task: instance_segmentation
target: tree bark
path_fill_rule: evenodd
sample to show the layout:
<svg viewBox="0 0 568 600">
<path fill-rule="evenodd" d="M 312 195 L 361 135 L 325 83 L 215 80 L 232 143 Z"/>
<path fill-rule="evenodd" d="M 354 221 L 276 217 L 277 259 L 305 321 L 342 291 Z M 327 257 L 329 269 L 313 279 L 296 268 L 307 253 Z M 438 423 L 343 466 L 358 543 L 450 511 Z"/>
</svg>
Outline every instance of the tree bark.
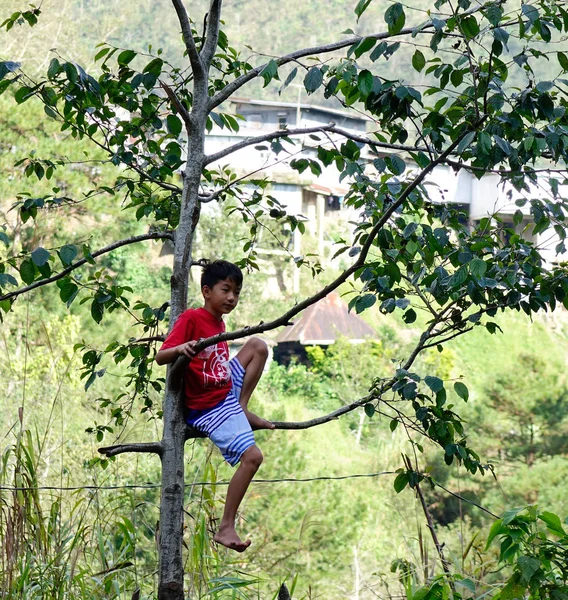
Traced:
<svg viewBox="0 0 568 600">
<path fill-rule="evenodd" d="M 207 84 L 210 60 L 217 45 L 218 25 L 210 26 L 206 43 L 207 51 L 204 60 L 198 55 L 187 14 L 181 0 L 172 0 L 180 21 L 183 35 L 193 71 L 193 104 L 191 112 L 185 119 L 188 140 L 187 147 L 187 160 L 184 171 L 179 223 L 175 233 L 173 270 L 171 279 L 170 328 L 187 306 L 189 273 L 192 262 L 192 247 L 194 232 L 199 219 L 199 190 L 204 160 L 205 128 L 208 110 L 208 89 Z M 184 472 L 184 451 L 186 427 L 183 412 L 183 386 L 175 386 L 173 377 L 168 377 L 163 407 L 163 420 L 164 424 L 161 455 L 162 465 L 159 542 L 160 554 L 158 600 L 184 600 L 184 574 L 182 548 L 183 534 Z M 220 18 L 220 0 L 212 0 L 211 6 L 215 11 L 215 20 Z"/>
</svg>

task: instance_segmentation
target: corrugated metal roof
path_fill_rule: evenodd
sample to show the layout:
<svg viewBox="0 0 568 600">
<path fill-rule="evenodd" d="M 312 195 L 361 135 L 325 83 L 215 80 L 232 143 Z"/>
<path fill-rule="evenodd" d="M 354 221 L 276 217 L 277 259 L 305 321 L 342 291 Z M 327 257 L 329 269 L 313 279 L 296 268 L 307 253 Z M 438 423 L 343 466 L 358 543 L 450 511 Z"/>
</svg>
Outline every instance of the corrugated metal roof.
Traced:
<svg viewBox="0 0 568 600">
<path fill-rule="evenodd" d="M 363 319 L 354 314 L 348 312 L 348 307 L 340 298 L 337 293 L 330 293 L 327 297 L 306 309 L 300 318 L 291 326 L 286 327 L 276 338 L 276 343 L 287 342 L 298 342 L 304 345 L 320 344 L 325 345 L 332 344 L 338 337 L 344 337 L 353 341 L 363 341 L 367 338 L 376 338 L 377 334 Z"/>
</svg>

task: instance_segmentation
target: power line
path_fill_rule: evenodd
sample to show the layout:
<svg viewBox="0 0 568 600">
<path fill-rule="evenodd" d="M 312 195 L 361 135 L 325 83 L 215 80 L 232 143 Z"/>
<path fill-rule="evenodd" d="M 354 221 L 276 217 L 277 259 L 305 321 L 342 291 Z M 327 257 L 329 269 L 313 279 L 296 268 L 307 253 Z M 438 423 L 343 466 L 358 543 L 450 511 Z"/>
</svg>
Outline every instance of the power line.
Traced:
<svg viewBox="0 0 568 600">
<path fill-rule="evenodd" d="M 14 492 L 21 491 L 27 492 L 36 491 L 59 491 L 63 492 L 86 491 L 96 491 L 146 489 L 158 489 L 163 486 L 159 483 L 147 483 L 145 484 L 127 484 L 98 486 L 94 485 L 72 486 L 0 486 L 0 491 Z M 398 472 L 388 471 L 372 473 L 357 474 L 338 476 L 321 476 L 305 478 L 252 479 L 251 485 L 258 484 L 283 483 L 301 483 L 323 481 L 340 481 L 352 479 L 370 478 L 374 478 L 385 475 L 394 475 Z M 434 486 L 439 487 L 447 493 L 466 503 L 471 504 L 495 518 L 500 517 L 478 503 L 453 492 L 432 479 Z M 222 486 L 228 486 L 230 482 L 226 481 L 210 482 L 212 481 L 198 481 L 200 482 L 185 483 L 184 488 L 188 488 L 211 485 Z"/>
<path fill-rule="evenodd" d="M 82 490 L 89 491 L 129 489 L 155 489 L 163 487 L 160 483 L 148 483 L 144 484 L 127 484 L 98 486 L 94 485 L 72 486 L 0 486 L 0 491 L 80 491 Z M 335 481 L 362 478 L 372 478 L 384 475 L 392 475 L 396 472 L 387 471 L 374 473 L 357 474 L 338 476 L 322 476 L 306 478 L 255 479 L 250 484 L 285 483 L 299 483 L 319 481 Z M 225 486 L 229 485 L 230 481 L 220 481 L 216 482 L 206 481 L 199 481 L 201 482 L 186 483 L 184 487 L 187 488 L 210 485 Z"/>
</svg>

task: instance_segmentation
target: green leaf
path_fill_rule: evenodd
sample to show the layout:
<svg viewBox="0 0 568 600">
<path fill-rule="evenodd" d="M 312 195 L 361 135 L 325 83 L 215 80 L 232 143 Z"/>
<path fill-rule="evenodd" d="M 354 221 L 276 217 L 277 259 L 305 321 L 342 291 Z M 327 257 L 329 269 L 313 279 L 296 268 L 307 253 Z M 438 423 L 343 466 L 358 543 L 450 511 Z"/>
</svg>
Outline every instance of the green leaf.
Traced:
<svg viewBox="0 0 568 600">
<path fill-rule="evenodd" d="M 106 55 L 111 49 L 110 47 L 103 47 L 94 57 L 94 61 L 96 62 L 98 61 Z"/>
<path fill-rule="evenodd" d="M 460 585 L 468 589 L 470 592 L 475 593 L 476 589 L 475 584 L 471 579 L 464 578 L 466 579 L 457 580 L 455 584 Z"/>
<path fill-rule="evenodd" d="M 403 314 L 403 320 L 406 324 L 410 324 L 416 321 L 417 317 L 417 313 L 412 308 L 408 310 Z"/>
<path fill-rule="evenodd" d="M 96 323 L 100 323 L 102 320 L 104 312 L 104 304 L 99 302 L 97 299 L 94 299 L 91 304 L 91 315 L 93 319 Z"/>
<path fill-rule="evenodd" d="M 167 127 L 168 131 L 175 136 L 179 136 L 182 130 L 182 123 L 180 119 L 175 115 L 169 114 L 166 119 Z"/>
<path fill-rule="evenodd" d="M 263 88 L 267 86 L 273 78 L 277 78 L 278 66 L 277 62 L 272 58 L 265 66 L 259 75 L 263 78 L 264 82 Z"/>
<path fill-rule="evenodd" d="M 372 73 L 368 70 L 362 70 L 359 74 L 357 84 L 359 90 L 363 96 L 367 96 L 371 93 L 373 86 L 373 77 Z"/>
<path fill-rule="evenodd" d="M 364 405 L 364 410 L 367 416 L 370 418 L 375 414 L 375 407 L 372 403 L 368 403 Z"/>
<path fill-rule="evenodd" d="M 2 61 L 0 64 L 0 80 L 2 80 L 5 76 L 14 71 L 18 69 L 22 64 L 17 62 L 11 61 Z"/>
<path fill-rule="evenodd" d="M 390 157 L 391 169 L 392 173 L 396 175 L 400 175 L 404 173 L 406 166 L 404 160 L 397 155 L 393 155 Z"/>
<path fill-rule="evenodd" d="M 399 421 L 396 419 L 392 419 L 389 424 L 389 428 L 391 432 L 394 432 L 398 426 L 399 425 Z"/>
<path fill-rule="evenodd" d="M 561 67 L 564 71 L 568 71 L 568 56 L 563 52 L 558 52 L 557 55 L 558 61 Z"/>
<path fill-rule="evenodd" d="M 0 273 L 0 288 L 5 286 L 8 285 L 17 286 L 18 284 L 17 280 L 12 275 L 5 273 Z"/>
<path fill-rule="evenodd" d="M 487 270 L 487 264 L 483 260 L 478 258 L 474 258 L 469 264 L 469 268 L 470 272 L 474 277 L 479 278 L 483 277 Z"/>
<path fill-rule="evenodd" d="M 33 262 L 36 266 L 40 267 L 46 264 L 49 259 L 50 254 L 47 250 L 42 247 L 38 247 L 38 248 L 34 250 L 31 254 L 31 258 Z"/>
<path fill-rule="evenodd" d="M 10 243 L 9 237 L 8 236 L 4 231 L 0 231 L 0 241 L 4 243 L 6 247 L 8 247 Z"/>
<path fill-rule="evenodd" d="M 409 477 L 407 472 L 402 472 L 404 473 L 399 473 L 395 479 L 394 483 L 393 485 L 396 492 L 399 493 L 407 486 L 409 481 Z"/>
<path fill-rule="evenodd" d="M 458 381 L 454 383 L 454 390 L 458 396 L 464 400 L 466 402 L 468 401 L 469 397 L 469 391 L 467 387 L 464 383 Z"/>
<path fill-rule="evenodd" d="M 545 511 L 538 515 L 542 521 L 546 523 L 547 527 L 550 531 L 556 535 L 561 536 L 567 535 L 563 527 L 559 517 L 555 514 L 547 511 Z"/>
<path fill-rule="evenodd" d="M 491 543 L 497 535 L 501 534 L 504 530 L 503 525 L 503 519 L 497 519 L 493 524 L 490 530 L 485 549 L 486 550 L 488 549 Z"/>
<path fill-rule="evenodd" d="M 432 391 L 432 392 L 436 393 L 440 391 L 440 390 L 444 388 L 444 384 L 442 380 L 440 378 L 433 376 L 426 376 L 424 380 L 425 382 Z"/>
<path fill-rule="evenodd" d="M 290 73 L 289 73 L 280 89 L 279 90 L 279 94 L 287 87 L 290 85 L 290 84 L 295 78 L 298 72 L 298 68 L 294 67 Z"/>
<path fill-rule="evenodd" d="M 124 66 L 128 65 L 136 56 L 137 52 L 130 50 L 125 50 L 119 54 L 117 58 L 117 61 L 119 65 Z"/>
<path fill-rule="evenodd" d="M 478 142 L 478 147 L 482 150 L 484 154 L 488 154 L 490 152 L 492 144 L 490 135 L 484 131 L 479 133 Z"/>
<path fill-rule="evenodd" d="M 467 133 L 460 141 L 456 149 L 457 153 L 462 153 L 471 143 L 475 137 L 475 132 L 471 132 Z"/>
<path fill-rule="evenodd" d="M 371 37 L 367 37 L 362 39 L 359 43 L 354 45 L 352 48 L 355 58 L 358 58 L 371 49 L 376 43 L 376 38 Z"/>
<path fill-rule="evenodd" d="M 544 93 L 547 92 L 553 88 L 555 84 L 551 81 L 540 81 L 536 86 L 536 90 L 540 92 L 540 93 Z"/>
<path fill-rule="evenodd" d="M 468 40 L 473 38 L 479 34 L 480 30 L 479 24 L 474 16 L 471 15 L 460 20 L 461 30 Z"/>
<path fill-rule="evenodd" d="M 64 245 L 59 251 L 59 255 L 60 259 L 64 266 L 68 266 L 74 260 L 78 253 L 78 248 L 74 245 Z"/>
<path fill-rule="evenodd" d="M 304 87 L 308 93 L 312 93 L 318 89 L 321 85 L 323 81 L 323 75 L 321 71 L 318 67 L 314 66 L 309 70 L 304 79 Z"/>
<path fill-rule="evenodd" d="M 375 304 L 377 297 L 373 294 L 365 294 L 365 295 L 358 297 L 355 304 L 355 309 L 357 314 L 359 314 L 365 310 L 371 307 Z"/>
<path fill-rule="evenodd" d="M 541 565 L 540 561 L 532 557 L 526 556 L 520 556 L 517 560 L 517 565 L 521 572 L 523 577 L 527 583 L 532 579 L 533 575 L 537 572 Z"/>
<path fill-rule="evenodd" d="M 458 87 L 463 83 L 463 75 L 462 71 L 458 70 L 453 70 L 450 76 L 450 79 L 453 86 L 457 88 Z"/>
<path fill-rule="evenodd" d="M 354 11 L 358 18 L 357 21 L 365 11 L 371 2 L 373 0 L 359 0 L 354 10 Z"/>
<path fill-rule="evenodd" d="M 79 289 L 77 285 L 69 278 L 65 278 L 58 281 L 57 286 L 60 290 L 60 299 L 67 304 L 68 308 L 76 297 L 78 293 Z"/>
<path fill-rule="evenodd" d="M 404 26 L 405 22 L 405 15 L 403 7 L 399 2 L 393 4 L 386 10 L 384 18 L 388 26 L 388 30 L 391 35 L 399 33 Z"/>
<path fill-rule="evenodd" d="M 533 24 L 538 20 L 539 16 L 539 12 L 537 8 L 536 7 L 529 4 L 522 4 L 522 12 Z"/>
<path fill-rule="evenodd" d="M 501 8 L 498 4 L 491 4 L 485 12 L 485 15 L 488 20 L 493 26 L 497 26 L 503 16 L 503 12 Z"/>
<path fill-rule="evenodd" d="M 29 285 L 34 281 L 37 271 L 36 267 L 30 259 L 26 259 L 21 263 L 19 271 L 23 282 Z"/>
<path fill-rule="evenodd" d="M 415 70 L 419 72 L 421 72 L 424 67 L 426 63 L 426 60 L 424 55 L 420 50 L 416 50 L 412 58 L 412 65 Z"/>
</svg>

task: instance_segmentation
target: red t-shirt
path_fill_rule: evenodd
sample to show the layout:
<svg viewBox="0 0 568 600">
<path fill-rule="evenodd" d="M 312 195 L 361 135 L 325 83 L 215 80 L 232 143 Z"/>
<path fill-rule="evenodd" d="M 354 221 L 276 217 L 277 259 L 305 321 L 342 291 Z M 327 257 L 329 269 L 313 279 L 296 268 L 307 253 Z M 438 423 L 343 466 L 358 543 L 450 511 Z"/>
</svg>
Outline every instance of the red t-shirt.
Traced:
<svg viewBox="0 0 568 600">
<path fill-rule="evenodd" d="M 228 365 L 229 357 L 227 342 L 222 342 L 203 350 L 189 362 L 185 375 L 185 402 L 187 407 L 193 409 L 203 409 L 213 407 L 226 397 L 231 388 L 231 373 Z M 218 320 L 204 308 L 189 309 L 182 313 L 164 342 L 160 349 L 165 349 L 177 346 L 186 342 L 214 336 L 225 331 L 225 325 L 222 320 Z"/>
</svg>

